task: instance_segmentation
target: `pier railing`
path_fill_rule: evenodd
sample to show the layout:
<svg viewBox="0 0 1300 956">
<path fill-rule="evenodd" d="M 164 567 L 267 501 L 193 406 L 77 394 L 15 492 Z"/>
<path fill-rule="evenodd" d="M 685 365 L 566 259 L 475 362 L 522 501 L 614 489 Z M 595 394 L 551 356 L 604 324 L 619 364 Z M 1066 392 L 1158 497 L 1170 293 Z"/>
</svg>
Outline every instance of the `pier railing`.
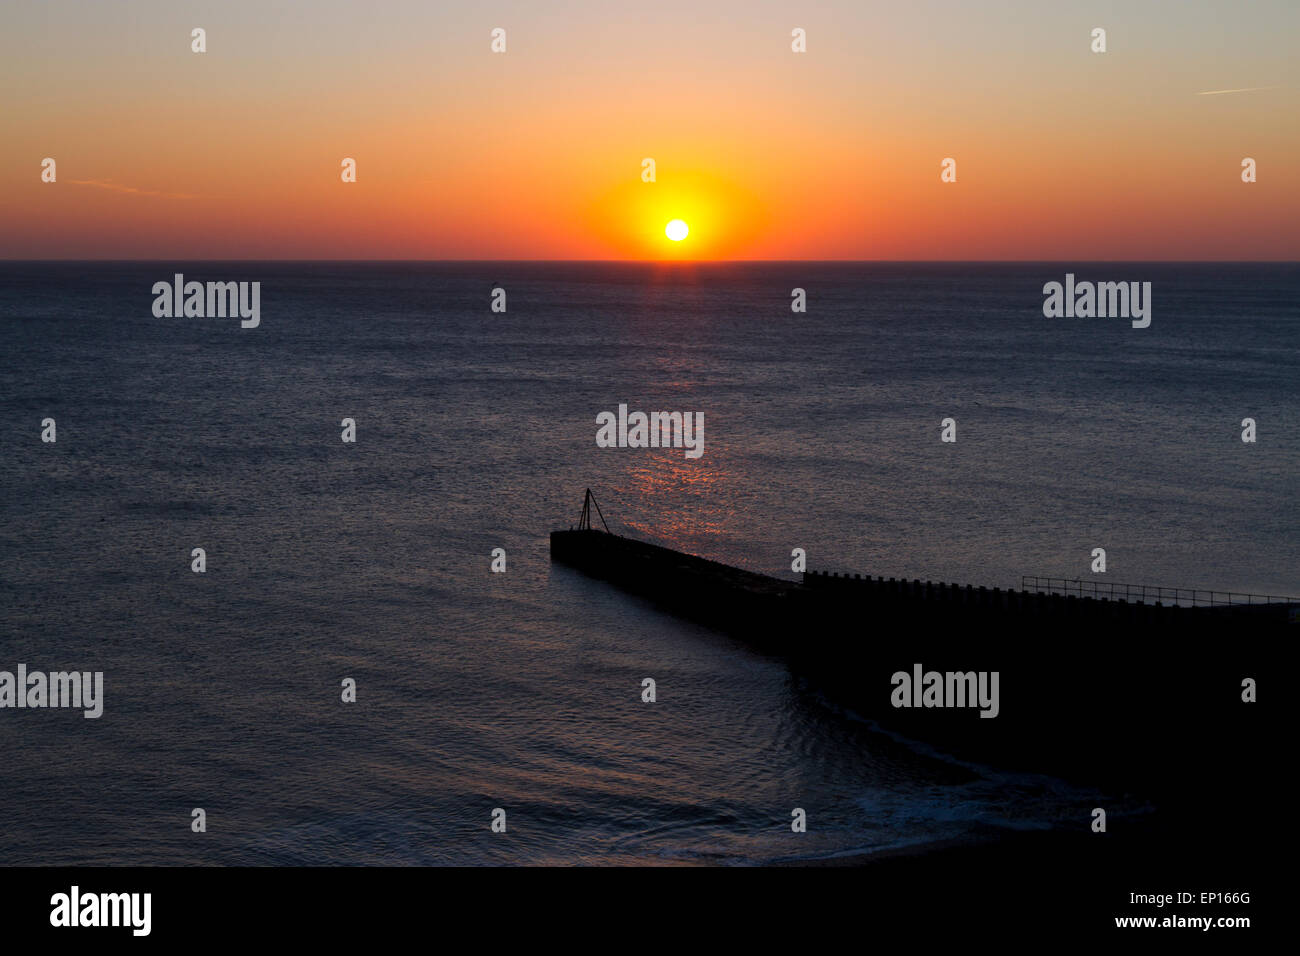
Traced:
<svg viewBox="0 0 1300 956">
<path fill-rule="evenodd" d="M 833 599 L 879 602 L 881 606 L 935 609 L 940 612 L 976 609 L 1035 617 L 1088 618 L 1145 622 L 1177 618 L 1192 623 L 1189 614 L 1202 621 L 1219 620 L 1223 615 L 1248 617 L 1256 621 L 1287 621 L 1300 626 L 1300 599 L 1244 592 L 1087 582 L 1076 579 L 1024 576 L 1019 590 L 938 582 L 810 570 L 804 573 L 803 584 L 806 594 L 819 593 Z"/>
<path fill-rule="evenodd" d="M 1283 596 L 1193 588 L 1184 588 L 1142 585 L 1026 575 L 1021 577 L 1021 590 L 1029 592 L 1110 600 L 1123 600 L 1130 603 L 1176 605 L 1192 607 L 1283 604 L 1300 605 L 1300 598 Z"/>
</svg>

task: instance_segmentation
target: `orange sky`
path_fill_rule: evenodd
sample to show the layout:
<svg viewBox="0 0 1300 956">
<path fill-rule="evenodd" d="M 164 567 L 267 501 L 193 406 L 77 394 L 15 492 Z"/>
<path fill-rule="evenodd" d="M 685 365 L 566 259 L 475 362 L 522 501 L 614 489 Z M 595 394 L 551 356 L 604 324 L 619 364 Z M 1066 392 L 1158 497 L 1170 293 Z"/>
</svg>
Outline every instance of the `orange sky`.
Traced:
<svg viewBox="0 0 1300 956">
<path fill-rule="evenodd" d="M 1298 259 L 1300 250 L 1300 115 L 1294 37 L 1300 33 L 1300 6 L 1283 2 L 1252 5 L 1117 3 L 1074 12 L 1031 3 L 936 2 L 875 9 L 856 3 L 663 3 L 647 10 L 590 2 L 454 7 L 413 2 L 28 4 L 0 13 L 0 256 L 7 258 L 324 258 L 1191 259 Z M 670 244 L 662 230 L 672 217 L 691 223 L 688 240 Z M 208 30 L 208 53 L 189 52 L 193 26 Z M 1092 27 L 1107 28 L 1108 53 L 1089 50 Z M 340 182 L 341 158 L 357 158 L 358 182 Z M 493 26 L 507 28 L 507 53 L 488 49 Z M 808 53 L 791 53 L 790 30 L 807 29 Z M 957 183 L 940 183 L 940 159 L 957 160 Z M 1258 160 L 1258 183 L 1240 182 L 1244 156 Z M 40 162 L 55 157 L 59 181 L 42 184 Z M 657 182 L 641 182 L 642 158 L 656 159 Z M 1199 92 L 1242 87 L 1269 88 L 1207 97 Z"/>
</svg>

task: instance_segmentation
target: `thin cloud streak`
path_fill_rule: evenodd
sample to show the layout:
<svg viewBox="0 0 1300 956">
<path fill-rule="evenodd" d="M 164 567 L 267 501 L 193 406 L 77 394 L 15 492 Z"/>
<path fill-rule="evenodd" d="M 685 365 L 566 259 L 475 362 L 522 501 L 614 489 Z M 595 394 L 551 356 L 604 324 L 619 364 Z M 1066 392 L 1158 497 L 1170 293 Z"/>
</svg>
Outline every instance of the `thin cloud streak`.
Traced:
<svg viewBox="0 0 1300 956">
<path fill-rule="evenodd" d="M 171 193 L 142 189 L 115 183 L 110 180 L 66 180 L 70 184 L 90 186 L 128 194 L 157 197 L 161 198 L 190 199 L 203 198 L 200 196 L 191 194 Z"/>
<path fill-rule="evenodd" d="M 1207 95 L 1215 95 L 1236 93 L 1274 89 L 1277 87 L 1271 86 L 1265 86 L 1263 87 L 1241 88 L 1198 92 L 1196 95 L 1206 96 Z"/>
</svg>

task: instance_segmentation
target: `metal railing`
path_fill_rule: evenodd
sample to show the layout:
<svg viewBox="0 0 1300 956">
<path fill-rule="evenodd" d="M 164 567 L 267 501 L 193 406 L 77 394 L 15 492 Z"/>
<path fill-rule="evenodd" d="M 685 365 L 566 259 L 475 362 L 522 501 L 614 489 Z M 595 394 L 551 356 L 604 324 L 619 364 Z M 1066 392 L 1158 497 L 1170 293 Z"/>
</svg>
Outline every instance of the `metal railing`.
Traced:
<svg viewBox="0 0 1300 956">
<path fill-rule="evenodd" d="M 1181 588 L 1091 581 L 1026 575 L 1021 578 L 1021 590 L 1039 593 L 1113 600 L 1124 600 L 1130 603 L 1161 603 L 1166 605 L 1203 606 L 1290 604 L 1300 605 L 1300 598 L 1194 588 Z"/>
</svg>

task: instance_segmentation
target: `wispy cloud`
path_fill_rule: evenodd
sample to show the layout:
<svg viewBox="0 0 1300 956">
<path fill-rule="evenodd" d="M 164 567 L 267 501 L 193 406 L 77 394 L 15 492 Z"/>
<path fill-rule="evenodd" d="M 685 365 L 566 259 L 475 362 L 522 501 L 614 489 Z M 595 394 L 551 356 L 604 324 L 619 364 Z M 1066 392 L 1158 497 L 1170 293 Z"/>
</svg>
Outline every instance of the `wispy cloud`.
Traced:
<svg viewBox="0 0 1300 956">
<path fill-rule="evenodd" d="M 143 189 L 116 183 L 110 180 L 67 180 L 69 184 L 89 186 L 133 195 L 180 199 L 194 199 L 203 197 L 191 194 L 165 192 Z"/>
<path fill-rule="evenodd" d="M 1262 87 L 1257 87 L 1206 91 L 1198 92 L 1196 95 L 1204 96 L 1237 93 L 1274 89 L 1277 87 L 1271 86 L 1266 86 Z"/>
</svg>

